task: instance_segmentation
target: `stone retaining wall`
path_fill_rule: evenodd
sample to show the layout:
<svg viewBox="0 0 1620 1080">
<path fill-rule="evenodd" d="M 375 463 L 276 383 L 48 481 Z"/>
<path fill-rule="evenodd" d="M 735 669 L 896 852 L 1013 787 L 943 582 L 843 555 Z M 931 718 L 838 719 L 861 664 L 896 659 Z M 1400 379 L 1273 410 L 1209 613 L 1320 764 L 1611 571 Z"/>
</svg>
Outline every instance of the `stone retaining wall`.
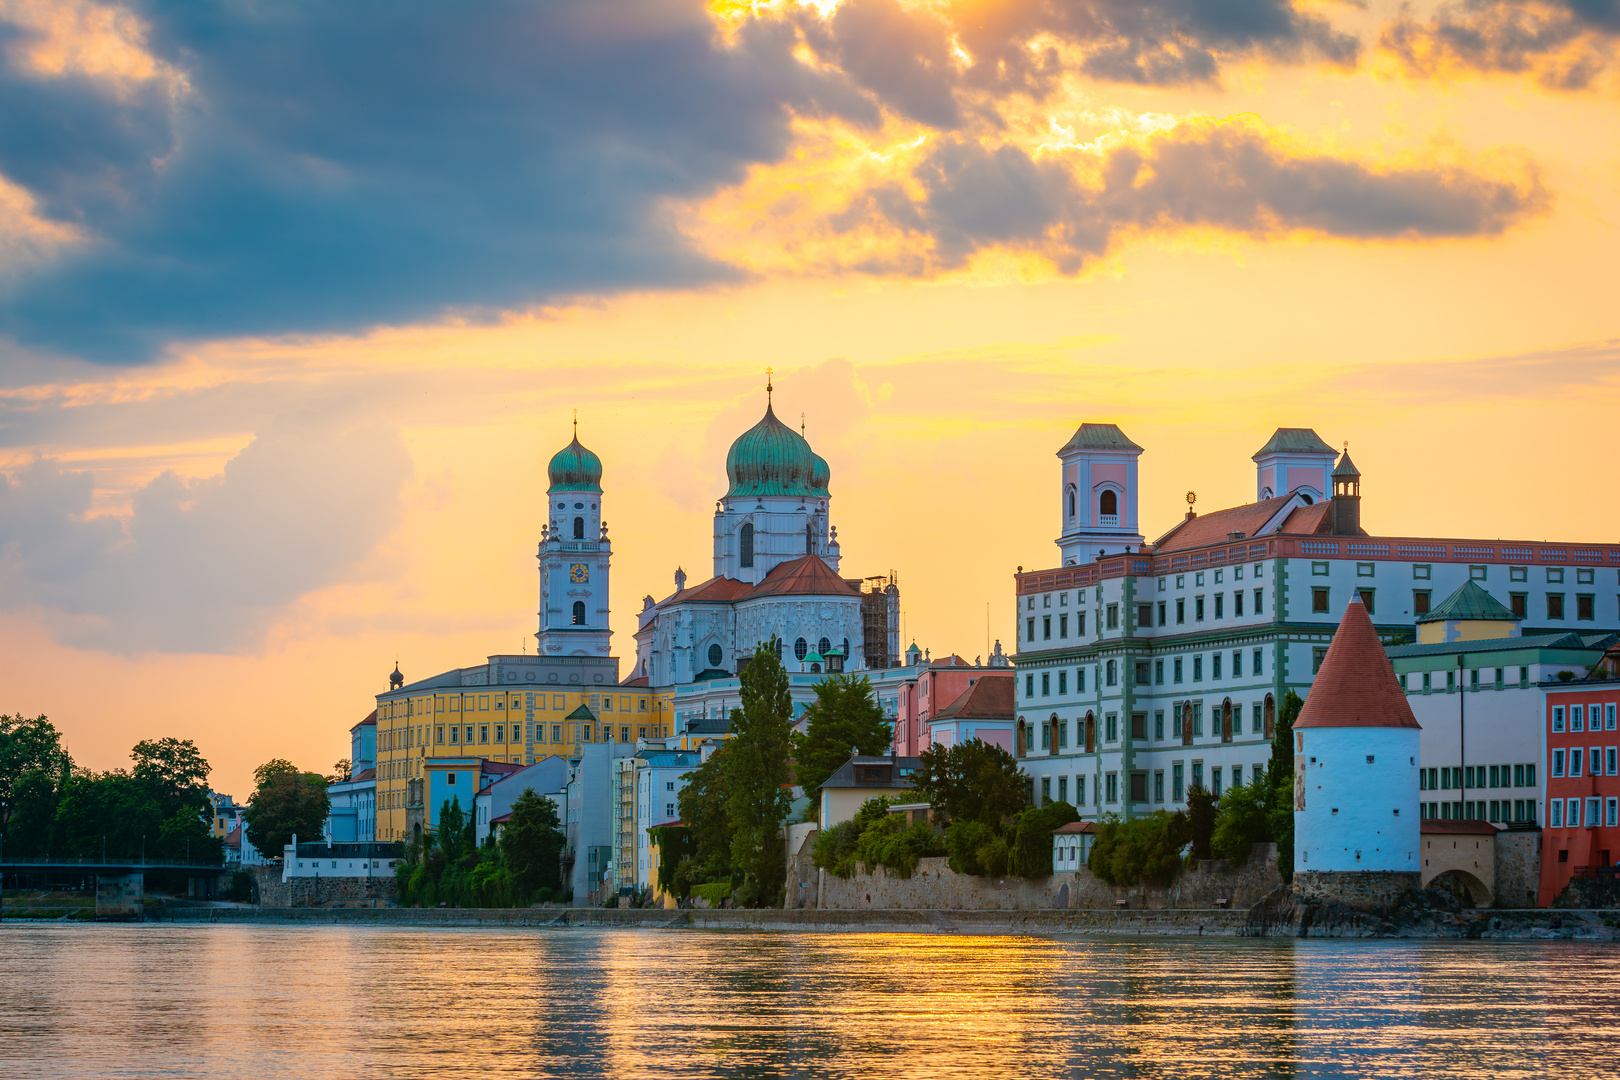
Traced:
<svg viewBox="0 0 1620 1080">
<path fill-rule="evenodd" d="M 258 905 L 268 908 L 353 907 L 391 906 L 397 897 L 396 881 L 392 873 L 369 878 L 327 877 L 310 878 L 295 877 L 283 883 L 280 868 L 271 865 L 252 868 L 258 892 Z"/>
<path fill-rule="evenodd" d="M 1362 911 L 1380 914 L 1388 913 L 1409 891 L 1421 891 L 1421 872 L 1363 871 L 1357 872 L 1295 871 L 1291 890 L 1304 901 L 1327 902 Z"/>
<path fill-rule="evenodd" d="M 843 879 L 819 871 L 819 901 L 809 900 L 822 910 L 931 909 L 1025 911 L 1047 909 L 1113 910 L 1123 901 L 1127 909 L 1215 909 L 1219 900 L 1231 910 L 1245 910 L 1281 886 L 1275 844 L 1256 845 L 1249 860 L 1234 870 L 1225 861 L 1205 860 L 1195 869 L 1183 871 L 1168 888 L 1112 886 L 1095 877 L 1087 868 L 1035 878 L 979 878 L 950 872 L 945 858 L 923 858 L 909 880 L 892 876 L 880 868 L 876 873 L 862 873 Z M 795 880 L 790 866 L 789 893 Z"/>
<path fill-rule="evenodd" d="M 1541 833 L 1539 829 L 1514 829 L 1498 832 L 1495 836 L 1495 865 L 1494 906 L 1501 908 L 1532 908 L 1536 906 L 1540 880 L 1541 850 Z"/>
</svg>

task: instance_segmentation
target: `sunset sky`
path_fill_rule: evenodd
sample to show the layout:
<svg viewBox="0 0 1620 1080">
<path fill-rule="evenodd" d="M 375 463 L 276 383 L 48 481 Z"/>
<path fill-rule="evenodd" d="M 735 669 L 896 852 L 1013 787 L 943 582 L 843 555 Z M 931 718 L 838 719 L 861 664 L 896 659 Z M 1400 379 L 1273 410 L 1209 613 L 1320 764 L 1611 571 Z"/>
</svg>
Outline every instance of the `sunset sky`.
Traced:
<svg viewBox="0 0 1620 1080">
<path fill-rule="evenodd" d="M 1208 510 L 1254 498 L 1252 454 L 1277 426 L 1312 426 L 1335 447 L 1348 441 L 1363 475 L 1363 522 L 1375 534 L 1617 541 L 1612 473 L 1620 399 L 1620 9 L 1614 0 L 1475 0 L 1437 5 L 1266 0 L 720 0 L 193 3 L 0 0 L 0 712 L 50 715 L 83 765 L 119 767 L 135 740 L 172 734 L 199 742 L 220 789 L 246 799 L 252 767 L 273 756 L 325 772 L 397 660 L 410 679 L 533 645 L 545 469 L 578 411 L 580 439 L 603 458 L 617 654 L 627 657 L 642 595 L 667 596 L 676 566 L 705 578 L 726 446 L 763 413 L 765 368 L 775 369 L 776 406 L 828 460 L 846 575 L 898 573 L 908 640 L 972 658 L 1011 638 L 1012 571 L 1056 563 L 1057 449 L 1081 421 L 1116 422 L 1141 445 L 1142 514 L 1150 541 L 1181 516 L 1189 489 Z"/>
</svg>

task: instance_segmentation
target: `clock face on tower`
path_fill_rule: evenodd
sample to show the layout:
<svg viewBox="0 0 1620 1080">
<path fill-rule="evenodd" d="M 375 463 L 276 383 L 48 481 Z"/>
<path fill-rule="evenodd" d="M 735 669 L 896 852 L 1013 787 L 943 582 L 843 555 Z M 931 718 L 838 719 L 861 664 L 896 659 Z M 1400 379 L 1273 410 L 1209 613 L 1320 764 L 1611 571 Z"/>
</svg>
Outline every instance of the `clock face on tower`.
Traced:
<svg viewBox="0 0 1620 1080">
<path fill-rule="evenodd" d="M 573 563 L 570 568 L 570 580 L 574 583 L 587 583 L 589 580 L 589 568 L 587 564 L 581 563 Z"/>
</svg>

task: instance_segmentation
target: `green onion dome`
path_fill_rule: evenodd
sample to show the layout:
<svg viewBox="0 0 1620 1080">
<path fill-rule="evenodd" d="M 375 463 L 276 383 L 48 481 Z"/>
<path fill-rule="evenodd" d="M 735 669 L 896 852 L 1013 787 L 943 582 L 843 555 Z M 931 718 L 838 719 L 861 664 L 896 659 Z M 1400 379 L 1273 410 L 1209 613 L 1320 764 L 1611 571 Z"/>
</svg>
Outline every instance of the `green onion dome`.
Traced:
<svg viewBox="0 0 1620 1080">
<path fill-rule="evenodd" d="M 816 457 L 803 437 L 779 421 L 768 403 L 765 418 L 734 441 L 728 454 L 726 465 L 730 486 L 727 496 L 789 496 L 812 497 L 820 493 L 815 488 Z"/>
<path fill-rule="evenodd" d="M 811 485 L 812 493 L 819 497 L 829 497 L 830 469 L 826 461 L 818 454 L 812 452 L 813 466 L 811 476 Z"/>
<path fill-rule="evenodd" d="M 584 447 L 578 440 L 576 434 L 571 443 L 552 458 L 548 469 L 550 490 L 601 492 L 602 465 L 598 456 Z"/>
</svg>

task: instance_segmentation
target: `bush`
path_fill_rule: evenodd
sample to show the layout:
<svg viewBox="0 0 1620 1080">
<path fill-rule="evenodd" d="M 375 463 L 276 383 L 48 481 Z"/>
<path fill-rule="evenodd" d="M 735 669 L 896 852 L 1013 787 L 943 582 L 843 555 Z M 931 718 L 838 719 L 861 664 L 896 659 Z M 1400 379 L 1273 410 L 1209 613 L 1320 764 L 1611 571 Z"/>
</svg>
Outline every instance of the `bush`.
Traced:
<svg viewBox="0 0 1620 1080">
<path fill-rule="evenodd" d="M 690 890 L 690 894 L 693 898 L 706 900 L 710 907 L 718 907 L 722 901 L 730 897 L 732 893 L 732 886 L 730 882 L 715 882 L 693 885 Z"/>
<path fill-rule="evenodd" d="M 1172 881 L 1180 862 L 1181 849 L 1189 842 L 1191 828 L 1187 815 L 1180 812 L 1173 814 L 1162 810 L 1126 822 L 1112 813 L 1097 821 L 1095 838 L 1087 864 L 1090 871 L 1102 881 L 1117 886 L 1133 886 L 1138 884 L 1167 885 Z"/>
<path fill-rule="evenodd" d="M 949 868 L 955 873 L 985 877 L 998 877 L 1007 874 L 1009 858 L 1009 845 L 999 830 L 983 822 L 968 820 L 951 823 L 944 836 Z"/>
<path fill-rule="evenodd" d="M 929 826 L 921 823 L 908 826 L 899 817 L 888 815 L 890 800 L 882 798 L 868 801 L 851 820 L 821 831 L 812 853 L 812 861 L 818 867 L 845 879 L 863 868 L 874 873 L 879 865 L 900 878 L 910 878 L 920 858 L 946 854 L 945 841 Z"/>
<path fill-rule="evenodd" d="M 1233 787 L 1224 793 L 1218 805 L 1209 848 L 1215 858 L 1229 860 L 1235 867 L 1246 861 L 1253 844 L 1269 842 L 1273 839 L 1269 809 L 1274 796 L 1263 779 L 1258 778 L 1250 784 Z"/>
<path fill-rule="evenodd" d="M 1040 807 L 1027 807 L 1015 817 L 1007 870 L 1013 874 L 1026 877 L 1044 876 L 1052 873 L 1053 832 L 1063 825 L 1079 820 L 1079 814 L 1071 804 L 1059 801 Z"/>
</svg>

